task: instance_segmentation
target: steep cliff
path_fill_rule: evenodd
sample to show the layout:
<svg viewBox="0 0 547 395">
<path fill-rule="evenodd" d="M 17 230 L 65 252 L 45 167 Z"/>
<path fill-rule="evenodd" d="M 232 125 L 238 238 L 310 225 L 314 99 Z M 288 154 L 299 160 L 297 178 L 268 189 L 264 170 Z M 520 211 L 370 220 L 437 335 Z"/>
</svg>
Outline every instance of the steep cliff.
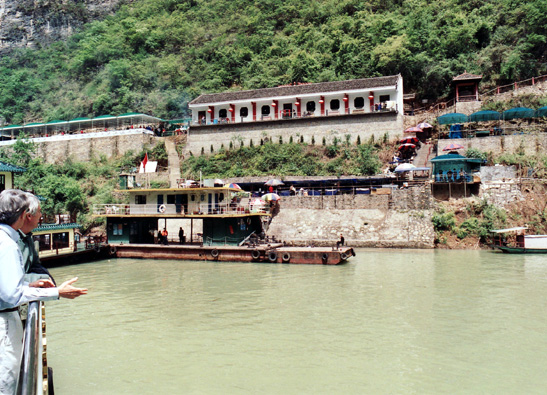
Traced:
<svg viewBox="0 0 547 395">
<path fill-rule="evenodd" d="M 112 13 L 120 4 L 129 2 L 122 0 L 0 0 L 0 53 L 7 53 L 13 49 L 23 47 L 37 47 L 49 44 L 53 42 L 67 38 L 85 23 L 105 16 Z"/>
</svg>

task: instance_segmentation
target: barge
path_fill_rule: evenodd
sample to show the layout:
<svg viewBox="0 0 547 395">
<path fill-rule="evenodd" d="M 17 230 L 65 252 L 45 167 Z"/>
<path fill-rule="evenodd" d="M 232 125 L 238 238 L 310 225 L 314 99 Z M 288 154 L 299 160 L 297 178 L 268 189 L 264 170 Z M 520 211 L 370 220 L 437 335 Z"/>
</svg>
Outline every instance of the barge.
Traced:
<svg viewBox="0 0 547 395">
<path fill-rule="evenodd" d="M 334 248 L 330 247 L 289 247 L 280 242 L 266 238 L 265 234 L 272 216 L 278 209 L 278 202 L 265 202 L 252 197 L 236 185 L 232 184 L 222 187 L 214 186 L 198 186 L 186 187 L 187 183 L 179 183 L 183 187 L 156 189 L 138 189 L 123 191 L 129 194 L 129 204 L 94 205 L 93 216 L 106 218 L 108 253 L 113 257 L 130 258 L 218 261 L 309 264 L 338 264 L 343 263 L 356 254 L 351 247 Z M 172 232 L 182 228 L 184 223 L 184 235 L 180 239 L 172 237 L 163 238 L 161 234 L 164 229 Z"/>
</svg>

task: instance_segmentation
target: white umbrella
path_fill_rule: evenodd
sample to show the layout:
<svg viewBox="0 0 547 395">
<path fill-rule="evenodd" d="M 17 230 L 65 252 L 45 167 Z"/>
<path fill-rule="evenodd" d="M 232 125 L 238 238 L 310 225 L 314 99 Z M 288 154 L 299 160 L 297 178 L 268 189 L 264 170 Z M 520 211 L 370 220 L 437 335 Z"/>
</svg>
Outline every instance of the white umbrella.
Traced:
<svg viewBox="0 0 547 395">
<path fill-rule="evenodd" d="M 408 163 L 403 163 L 405 164 L 398 165 L 394 170 L 394 172 L 403 172 L 412 170 L 416 168 L 416 166 L 412 164 Z"/>
<path fill-rule="evenodd" d="M 281 180 L 277 179 L 270 179 L 264 184 L 270 186 L 275 186 L 284 185 L 284 184 Z"/>
</svg>

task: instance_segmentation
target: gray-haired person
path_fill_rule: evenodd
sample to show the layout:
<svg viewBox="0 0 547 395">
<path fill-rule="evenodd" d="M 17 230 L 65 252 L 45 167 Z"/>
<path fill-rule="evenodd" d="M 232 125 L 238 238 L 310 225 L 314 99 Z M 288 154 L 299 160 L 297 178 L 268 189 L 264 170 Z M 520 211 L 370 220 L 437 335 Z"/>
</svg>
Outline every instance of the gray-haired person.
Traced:
<svg viewBox="0 0 547 395">
<path fill-rule="evenodd" d="M 77 288 L 71 285 L 78 279 L 74 278 L 63 283 L 60 287 L 56 288 L 51 280 L 45 279 L 29 283 L 24 280 L 24 264 L 21 252 L 18 247 L 19 231 L 23 225 L 31 203 L 25 192 L 19 190 L 11 189 L 0 192 L 0 338 L 0 394 L 15 394 L 22 352 L 23 328 L 17 307 L 22 304 L 37 300 L 41 301 L 54 300 L 60 297 L 72 299 L 87 293 L 87 289 Z"/>
</svg>

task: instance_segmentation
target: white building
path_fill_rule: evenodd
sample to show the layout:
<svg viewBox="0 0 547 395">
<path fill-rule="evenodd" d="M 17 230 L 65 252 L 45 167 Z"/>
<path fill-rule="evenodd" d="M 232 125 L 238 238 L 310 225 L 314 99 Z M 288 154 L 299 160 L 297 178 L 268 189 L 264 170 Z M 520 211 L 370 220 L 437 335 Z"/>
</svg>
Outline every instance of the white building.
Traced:
<svg viewBox="0 0 547 395">
<path fill-rule="evenodd" d="M 215 125 L 227 123 L 241 123 L 285 120 L 297 118 L 348 115 L 379 112 L 392 112 L 403 114 L 403 81 L 401 75 L 319 83 L 307 83 L 252 90 L 227 92 L 201 95 L 188 104 L 192 112 L 192 125 Z"/>
</svg>

